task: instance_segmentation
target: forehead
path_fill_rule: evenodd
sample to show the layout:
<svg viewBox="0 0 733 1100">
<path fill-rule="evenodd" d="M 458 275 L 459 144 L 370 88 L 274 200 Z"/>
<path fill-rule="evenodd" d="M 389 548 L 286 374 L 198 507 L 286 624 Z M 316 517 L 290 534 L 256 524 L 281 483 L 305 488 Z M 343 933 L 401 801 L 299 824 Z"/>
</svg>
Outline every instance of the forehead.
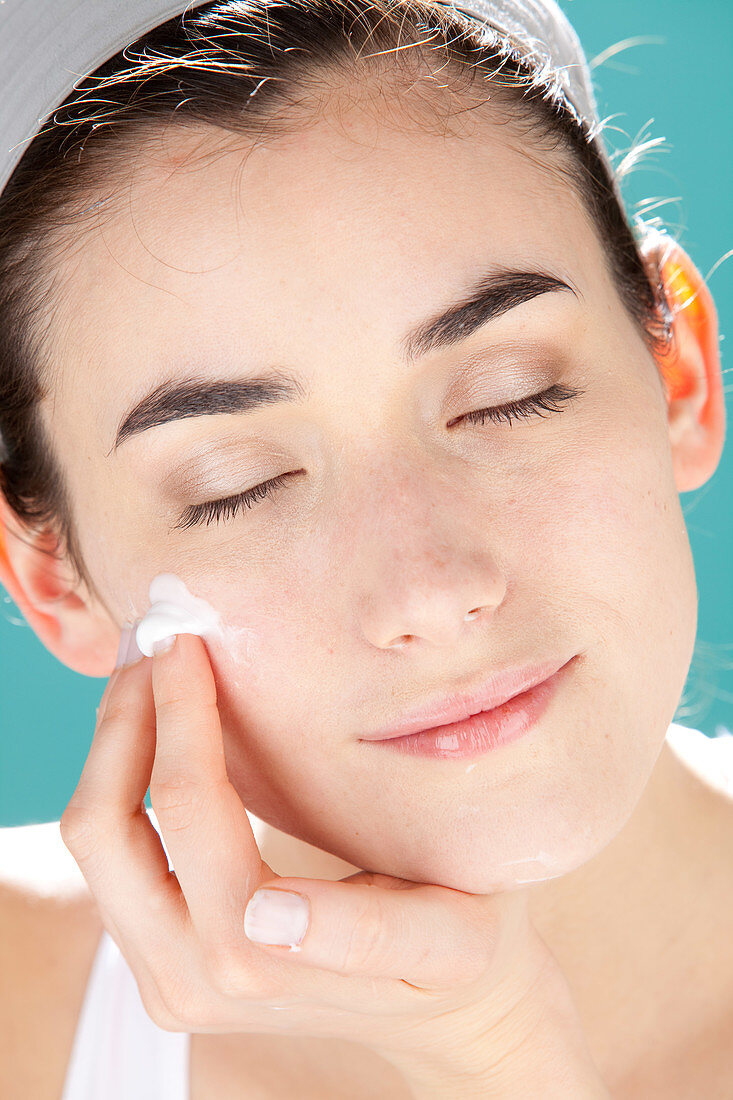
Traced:
<svg viewBox="0 0 733 1100">
<path fill-rule="evenodd" d="M 314 259 L 324 271 L 339 265 L 357 242 L 374 260 L 378 251 L 389 267 L 406 256 L 406 240 L 416 256 L 439 254 L 448 260 L 477 245 L 484 249 L 484 263 L 496 252 L 529 246 L 563 248 L 557 230 L 591 228 L 556 154 L 537 150 L 487 104 L 456 115 L 441 126 L 416 124 L 413 113 L 401 113 L 394 104 L 385 116 L 377 108 L 335 96 L 326 110 L 294 133 L 253 141 L 212 127 L 167 127 L 151 135 L 132 157 L 126 157 L 112 197 L 80 229 L 70 287 L 104 300 L 110 282 L 126 296 L 198 292 L 207 285 L 238 275 L 282 281 L 284 275 L 314 274 Z M 291 264 L 293 253 L 302 257 L 302 264 Z"/>
<path fill-rule="evenodd" d="M 195 343 L 205 360 L 207 349 L 261 362 L 286 362 L 315 371 L 346 346 L 394 340 L 492 263 L 540 266 L 582 282 L 581 257 L 587 266 L 601 257 L 591 225 L 562 172 L 503 123 L 472 113 L 469 126 L 456 132 L 387 123 L 373 111 L 345 110 L 330 112 L 298 132 L 257 143 L 206 127 L 194 132 L 172 129 L 140 150 L 109 203 L 101 208 L 96 223 L 88 222 L 62 274 L 65 293 L 55 324 L 64 337 L 58 355 L 63 364 L 56 397 L 77 407 L 82 393 L 118 413 L 120 378 L 125 378 L 124 404 L 167 362 L 185 361 Z"/>
</svg>

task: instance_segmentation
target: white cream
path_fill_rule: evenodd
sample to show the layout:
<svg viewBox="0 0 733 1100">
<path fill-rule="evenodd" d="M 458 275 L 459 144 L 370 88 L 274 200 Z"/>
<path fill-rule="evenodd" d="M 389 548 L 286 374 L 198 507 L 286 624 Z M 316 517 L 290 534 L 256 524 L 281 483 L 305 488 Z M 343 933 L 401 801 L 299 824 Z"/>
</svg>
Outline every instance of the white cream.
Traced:
<svg viewBox="0 0 733 1100">
<path fill-rule="evenodd" d="M 173 573 L 161 573 L 154 577 L 149 586 L 150 608 L 138 624 L 135 636 L 137 647 L 146 656 L 153 656 L 153 643 L 161 639 L 181 633 L 221 637 L 222 632 L 220 615 L 208 602 L 191 594 L 182 580 Z"/>
</svg>

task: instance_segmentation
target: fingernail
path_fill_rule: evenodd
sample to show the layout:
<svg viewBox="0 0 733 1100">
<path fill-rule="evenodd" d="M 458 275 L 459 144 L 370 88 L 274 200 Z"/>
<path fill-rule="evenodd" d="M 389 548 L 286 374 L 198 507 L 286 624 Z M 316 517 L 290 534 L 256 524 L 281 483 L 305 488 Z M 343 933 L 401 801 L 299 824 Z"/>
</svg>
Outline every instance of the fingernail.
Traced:
<svg viewBox="0 0 733 1100">
<path fill-rule="evenodd" d="M 162 637 L 152 642 L 152 651 L 154 656 L 165 653 L 172 649 L 177 637 L 176 635 Z"/>
<path fill-rule="evenodd" d="M 265 888 L 255 892 L 246 907 L 244 918 L 244 930 L 248 938 L 254 942 L 272 945 L 295 945 L 300 943 L 305 935 L 309 922 L 309 907 L 307 899 L 296 893 L 283 890 Z"/>
</svg>

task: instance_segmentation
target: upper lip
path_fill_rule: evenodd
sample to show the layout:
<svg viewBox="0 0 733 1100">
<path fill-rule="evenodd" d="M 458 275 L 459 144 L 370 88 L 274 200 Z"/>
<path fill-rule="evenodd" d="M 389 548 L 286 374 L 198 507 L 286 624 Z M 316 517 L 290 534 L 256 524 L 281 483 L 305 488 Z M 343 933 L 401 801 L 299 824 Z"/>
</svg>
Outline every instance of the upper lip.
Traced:
<svg viewBox="0 0 733 1100">
<path fill-rule="evenodd" d="M 436 697 L 429 703 L 412 710 L 397 723 L 387 728 L 362 735 L 361 740 L 381 740 L 397 738 L 463 720 L 471 716 L 497 707 L 518 695 L 543 682 L 569 662 L 565 659 L 552 661 L 541 664 L 516 666 L 500 671 L 469 692 L 452 692 Z"/>
</svg>

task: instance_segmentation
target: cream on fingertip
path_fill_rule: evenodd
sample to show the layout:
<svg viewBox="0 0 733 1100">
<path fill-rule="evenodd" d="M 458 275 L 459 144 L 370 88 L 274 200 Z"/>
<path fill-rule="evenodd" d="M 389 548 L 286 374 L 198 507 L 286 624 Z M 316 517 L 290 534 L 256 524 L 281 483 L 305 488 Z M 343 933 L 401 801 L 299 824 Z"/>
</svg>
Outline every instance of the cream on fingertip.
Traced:
<svg viewBox="0 0 733 1100">
<path fill-rule="evenodd" d="M 144 656 L 153 656 L 155 644 L 183 633 L 190 633 L 205 637 L 222 637 L 221 616 L 206 600 L 194 596 L 179 577 L 171 573 L 162 573 L 153 578 L 149 587 L 150 608 L 138 625 L 135 632 L 136 645 Z"/>
</svg>

